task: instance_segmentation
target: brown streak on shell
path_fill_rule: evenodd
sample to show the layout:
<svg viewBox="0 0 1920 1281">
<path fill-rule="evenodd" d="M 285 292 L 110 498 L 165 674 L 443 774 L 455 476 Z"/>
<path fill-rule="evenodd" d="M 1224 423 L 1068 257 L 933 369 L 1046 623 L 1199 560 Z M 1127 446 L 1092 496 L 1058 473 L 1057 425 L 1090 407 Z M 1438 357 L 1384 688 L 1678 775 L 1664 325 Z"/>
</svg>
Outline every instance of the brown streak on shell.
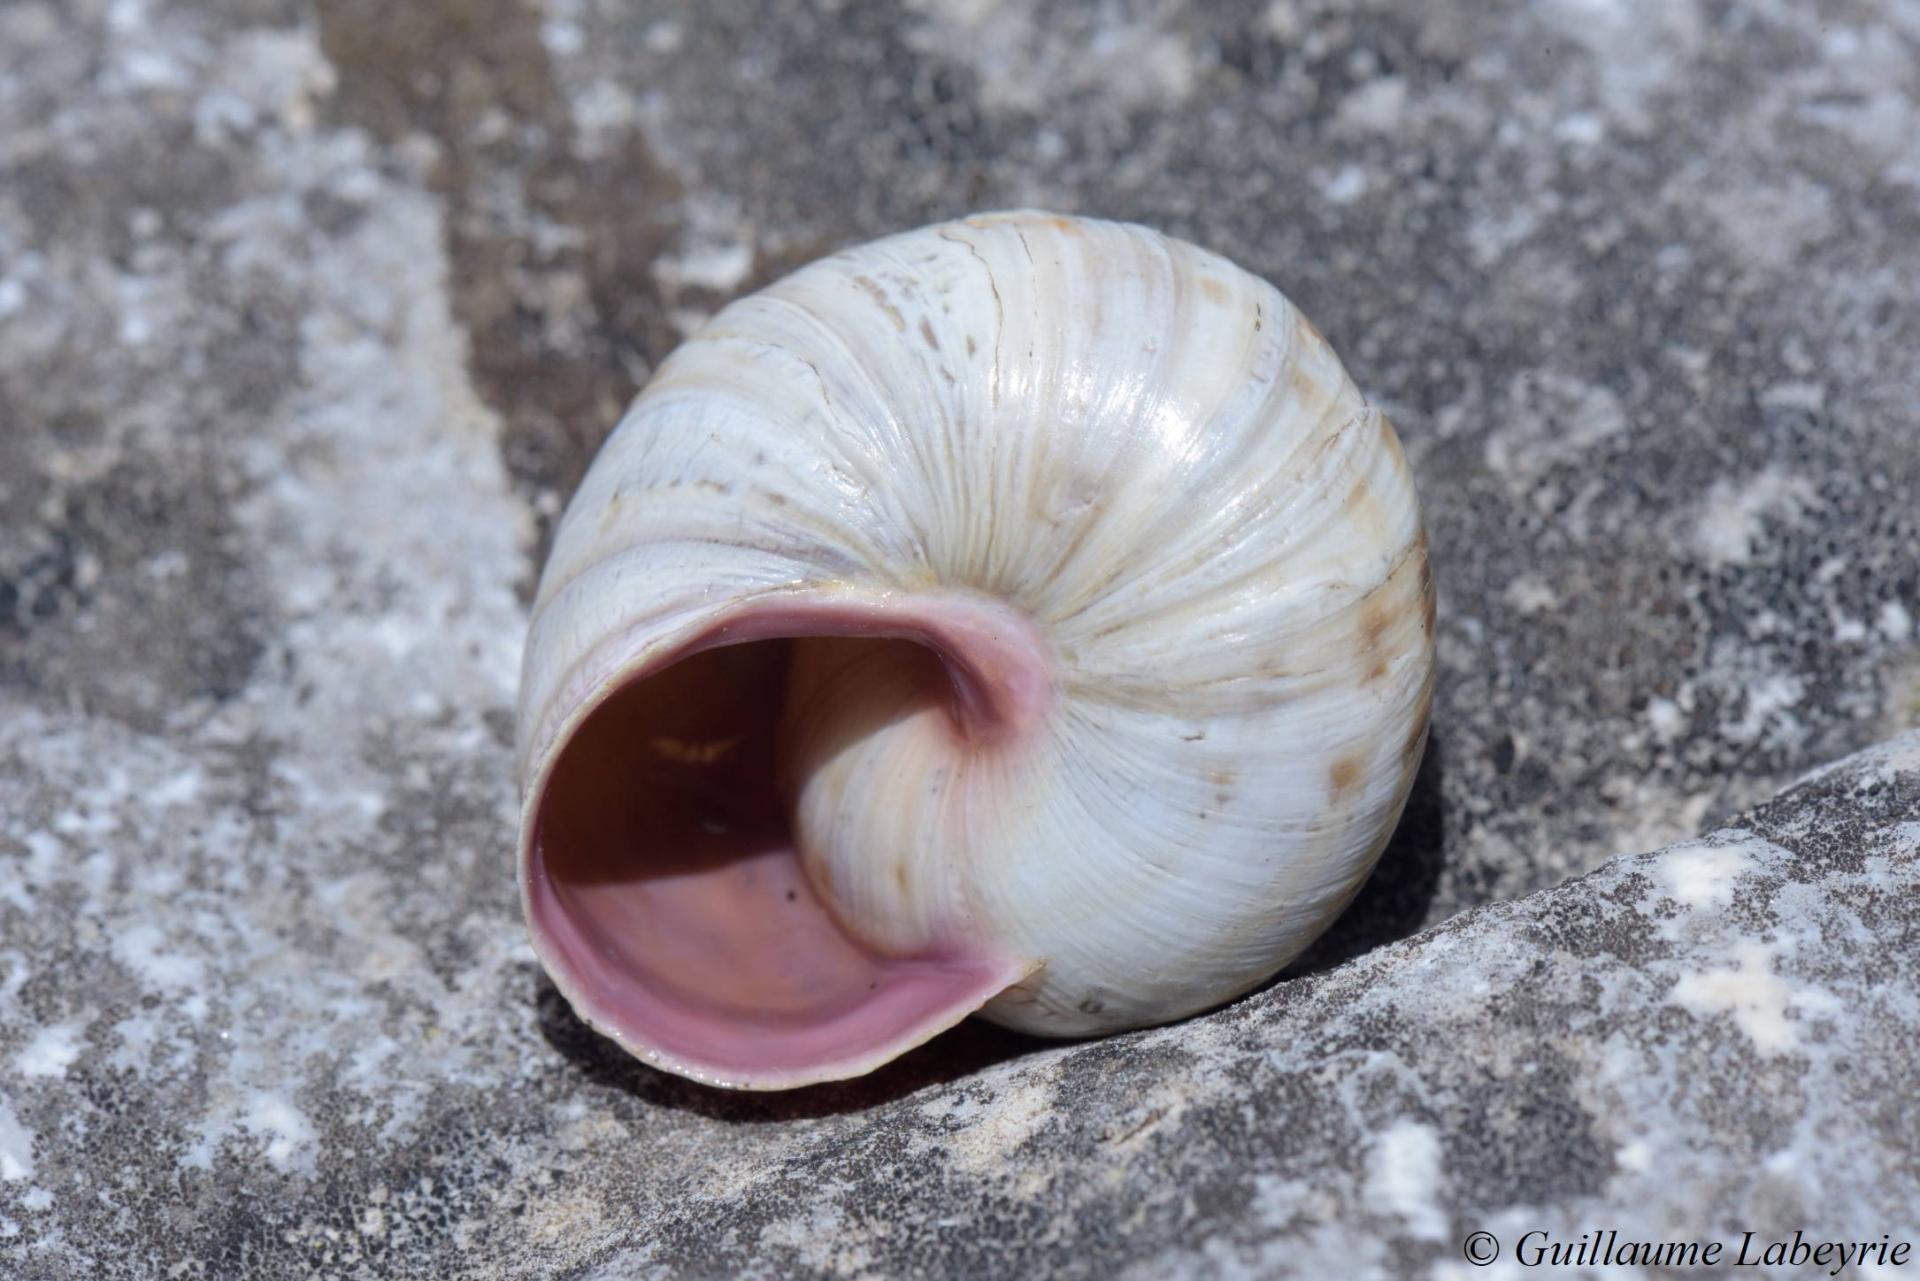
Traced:
<svg viewBox="0 0 1920 1281">
<path fill-rule="evenodd" d="M 1289 389 L 1293 397 L 1301 404 L 1317 415 L 1324 410 L 1328 395 L 1321 378 L 1298 362 L 1294 362 L 1287 375 Z M 1329 440 L 1337 440 L 1345 429 L 1345 424 L 1330 436 Z"/>
<path fill-rule="evenodd" d="M 1385 591 L 1377 591 L 1370 595 L 1362 609 L 1358 637 L 1358 653 L 1371 662 L 1364 679 L 1368 684 L 1385 677 L 1389 667 L 1389 655 L 1384 652 L 1382 642 L 1393 621 L 1392 611 L 1387 601 L 1380 600 Z"/>
<path fill-rule="evenodd" d="M 1423 692 L 1418 714 L 1413 718 L 1410 732 L 1402 750 L 1402 755 L 1409 763 L 1418 756 L 1424 746 L 1426 733 L 1428 726 L 1428 714 L 1431 703 L 1431 690 Z"/>
<path fill-rule="evenodd" d="M 1317 344 L 1323 347 L 1327 345 L 1325 338 L 1314 323 L 1302 312 L 1296 309 L 1294 313 L 1297 324 L 1307 337 L 1311 343 Z"/>
<path fill-rule="evenodd" d="M 1409 775 L 1425 746 L 1434 692 L 1434 682 L 1430 677 L 1422 687 L 1414 713 L 1410 719 L 1408 735 L 1403 745 L 1401 754 Z"/>
<path fill-rule="evenodd" d="M 1356 480 L 1343 505 L 1343 514 L 1355 527 L 1356 534 L 1361 537 L 1378 538 L 1383 534 L 1385 525 L 1381 506 L 1367 480 L 1361 478 Z"/>
<path fill-rule="evenodd" d="M 897 331 L 905 332 L 907 327 L 905 319 L 901 312 L 889 299 L 886 293 L 878 283 L 866 276 L 856 276 L 853 280 L 854 284 L 868 294 L 884 312 Z"/>
<path fill-rule="evenodd" d="M 1435 635 L 1437 614 L 1436 588 L 1429 556 L 1427 535 L 1423 527 L 1417 538 L 1417 552 L 1420 562 L 1419 590 L 1424 634 L 1430 639 Z"/>
</svg>

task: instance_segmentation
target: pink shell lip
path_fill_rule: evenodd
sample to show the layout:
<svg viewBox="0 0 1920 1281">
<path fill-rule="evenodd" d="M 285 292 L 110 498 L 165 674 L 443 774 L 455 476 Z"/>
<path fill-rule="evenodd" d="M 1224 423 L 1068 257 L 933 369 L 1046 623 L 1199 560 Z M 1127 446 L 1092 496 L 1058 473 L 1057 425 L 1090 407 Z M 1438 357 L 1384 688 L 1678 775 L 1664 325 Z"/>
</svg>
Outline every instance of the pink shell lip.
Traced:
<svg viewBox="0 0 1920 1281">
<path fill-rule="evenodd" d="M 941 658 L 955 733 L 968 743 L 990 744 L 1022 733 L 1043 716 L 1052 696 L 1046 655 L 1030 624 L 999 605 L 964 597 L 850 599 L 783 596 L 748 605 L 611 674 L 561 725 L 528 794 L 520 855 L 523 901 L 536 954 L 581 1018 L 647 1063 L 708 1084 L 750 1089 L 785 1089 L 861 1075 L 940 1033 L 1037 969 L 1039 964 L 956 939 L 910 956 L 887 955 L 851 935 L 820 900 L 787 836 L 784 811 L 772 801 L 770 725 L 779 708 L 784 657 L 769 647 L 735 647 L 802 636 L 891 638 L 919 642 Z M 648 756 L 645 745 L 677 742 L 699 739 L 676 760 Z M 704 759 L 710 751 L 726 753 L 721 769 Z"/>
</svg>

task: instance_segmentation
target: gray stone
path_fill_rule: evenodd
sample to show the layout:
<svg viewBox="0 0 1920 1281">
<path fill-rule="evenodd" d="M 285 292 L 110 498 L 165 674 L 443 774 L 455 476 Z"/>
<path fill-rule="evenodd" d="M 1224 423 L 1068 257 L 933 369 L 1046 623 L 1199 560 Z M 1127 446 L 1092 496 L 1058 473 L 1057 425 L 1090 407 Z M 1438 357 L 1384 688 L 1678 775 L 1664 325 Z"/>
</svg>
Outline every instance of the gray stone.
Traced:
<svg viewBox="0 0 1920 1281">
<path fill-rule="evenodd" d="M 1920 24 L 1911 5 L 1119 3 L 712 4 L 641 19 L 613 2 L 494 0 L 17 0 L 0 7 L 0 1275 L 23 1278 L 312 1276 L 1484 1276 L 1459 1258 L 1466 1232 L 1520 1233 L 1871 1238 L 1920 1224 L 1920 1114 L 1914 1105 L 1920 738 L 1897 738 L 1762 803 L 1805 770 L 1919 724 L 1920 365 Z M 836 245 L 967 210 L 1025 203 L 1141 219 L 1223 251 L 1291 293 L 1395 418 L 1426 498 L 1441 603 L 1435 739 L 1402 831 L 1357 907 L 1290 977 L 1235 1006 L 1173 1028 L 1062 1048 L 965 1027 L 866 1081 L 779 1097 L 721 1096 L 632 1065 L 576 1022 L 540 976 L 521 935 L 511 877 L 510 714 L 527 593 L 549 521 L 623 403 L 678 336 L 727 298 Z"/>
</svg>

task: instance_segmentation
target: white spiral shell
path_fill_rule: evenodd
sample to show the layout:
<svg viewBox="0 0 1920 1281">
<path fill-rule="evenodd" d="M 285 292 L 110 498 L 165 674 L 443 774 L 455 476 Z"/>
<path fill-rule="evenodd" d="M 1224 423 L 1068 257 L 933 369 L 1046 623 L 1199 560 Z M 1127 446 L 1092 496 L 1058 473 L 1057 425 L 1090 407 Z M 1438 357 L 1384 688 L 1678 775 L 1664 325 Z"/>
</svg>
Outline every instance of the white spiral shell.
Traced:
<svg viewBox="0 0 1920 1281">
<path fill-rule="evenodd" d="M 723 1085 L 786 1086 L 864 1071 L 970 1012 L 1031 1033 L 1081 1035 L 1181 1017 L 1242 993 L 1276 973 L 1340 912 L 1373 866 L 1405 801 L 1423 746 L 1433 679 L 1431 575 L 1412 479 L 1390 424 L 1360 395 L 1319 333 L 1277 290 L 1213 254 L 1137 226 L 1024 212 L 966 219 L 891 237 L 824 259 L 725 309 L 665 361 L 594 462 L 559 526 L 535 607 L 520 704 L 524 887 L 540 956 L 581 1014 L 650 1062 Z M 766 963 L 747 954 L 775 919 L 761 898 L 771 883 L 785 902 L 809 892 L 888 988 L 896 967 L 966 958 L 970 979 L 867 1015 L 847 967 L 782 986 L 813 933 L 795 932 Z M 667 793 L 737 793 L 774 778 L 780 819 L 757 818 L 752 868 L 725 852 L 687 854 L 684 877 L 652 876 L 647 860 L 679 858 L 667 828 L 724 836 L 736 820 L 698 816 Z M 620 691 L 651 684 L 630 700 L 581 748 L 582 727 Z M 592 751 L 595 782 L 554 787 L 558 764 Z M 619 848 L 587 856 L 555 852 L 563 838 Z M 775 871 L 779 840 L 791 842 L 797 881 Z"/>
</svg>

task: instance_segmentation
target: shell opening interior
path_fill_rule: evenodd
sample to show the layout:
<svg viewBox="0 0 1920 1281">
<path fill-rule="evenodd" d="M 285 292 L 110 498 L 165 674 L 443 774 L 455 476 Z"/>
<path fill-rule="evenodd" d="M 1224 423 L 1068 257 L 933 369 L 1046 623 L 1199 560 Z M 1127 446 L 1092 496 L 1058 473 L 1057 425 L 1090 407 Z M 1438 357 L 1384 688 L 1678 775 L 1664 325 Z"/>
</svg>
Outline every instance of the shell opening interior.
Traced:
<svg viewBox="0 0 1920 1281">
<path fill-rule="evenodd" d="M 927 639 L 873 638 L 871 626 L 824 616 L 797 616 L 720 629 L 628 681 L 592 711 L 562 748 L 539 799 L 528 854 L 528 905 L 534 934 L 549 968 L 582 1016 L 630 1049 L 687 1075 L 735 1086 L 783 1087 L 856 1075 L 958 1022 L 1027 971 L 961 943 L 943 943 L 909 956 L 888 955 L 848 931 L 815 889 L 793 839 L 789 799 L 796 785 L 779 752 L 781 716 L 821 715 L 788 681 L 799 643 L 814 648 L 809 662 L 857 662 L 877 655 L 914 673 L 911 699 L 883 713 L 888 720 L 943 703 L 959 737 L 999 725 L 991 661 L 970 664 Z M 851 741 L 883 727 L 873 716 L 824 715 L 818 724 Z M 804 635 L 842 634 L 800 642 L 776 629 Z"/>
</svg>

